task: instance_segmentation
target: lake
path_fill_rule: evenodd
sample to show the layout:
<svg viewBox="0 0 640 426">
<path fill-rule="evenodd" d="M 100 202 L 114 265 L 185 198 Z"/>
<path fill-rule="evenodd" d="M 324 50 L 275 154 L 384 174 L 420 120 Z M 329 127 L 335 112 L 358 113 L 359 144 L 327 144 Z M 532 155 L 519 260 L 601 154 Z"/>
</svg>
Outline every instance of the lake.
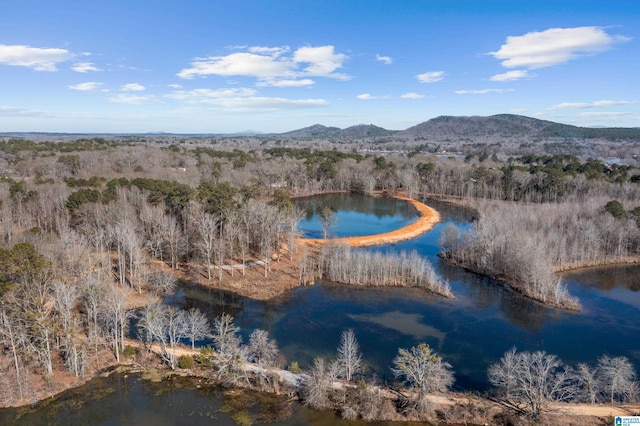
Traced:
<svg viewBox="0 0 640 426">
<path fill-rule="evenodd" d="M 389 368 L 398 348 L 407 348 L 425 341 L 453 366 L 456 380 L 453 388 L 460 391 L 485 391 L 489 386 L 486 377 L 486 368 L 514 345 L 521 351 L 544 350 L 573 365 L 579 362 L 594 364 L 600 355 L 627 356 L 640 372 L 640 266 L 630 266 L 587 269 L 562 275 L 570 292 L 581 300 L 582 311 L 575 313 L 547 307 L 527 299 L 488 279 L 446 264 L 437 257 L 439 235 L 449 222 L 463 228 L 469 227 L 474 213 L 454 206 L 430 201 L 428 204 L 440 212 L 443 220 L 424 236 L 390 246 L 381 246 L 362 250 L 416 250 L 431 261 L 442 276 L 449 281 L 456 298 L 452 300 L 434 296 L 420 290 L 401 288 L 361 288 L 320 281 L 313 286 L 301 287 L 268 302 L 261 302 L 219 291 L 183 284 L 172 300 L 185 308 L 196 307 L 207 313 L 211 319 L 225 311 L 234 316 L 245 341 L 252 330 L 258 328 L 266 329 L 277 342 L 288 363 L 296 360 L 303 369 L 309 367 L 316 356 L 333 358 L 342 331 L 352 327 L 360 344 L 367 375 L 376 375 L 383 383 L 393 380 Z M 291 423 L 334 424 L 333 414 L 322 413 L 312 414 L 296 405 Z M 135 409 L 143 413 L 168 404 L 154 396 L 155 388 L 141 382 L 136 385 L 146 397 Z M 176 397 L 176 410 L 182 413 L 201 412 L 182 399 L 200 398 L 201 392 L 191 390 L 184 396 Z M 222 404 L 214 392 L 204 398 L 211 404 Z M 116 391 L 116 400 L 126 400 L 131 391 L 130 386 L 124 395 Z M 116 412 L 111 419 L 99 424 L 119 424 Z M 80 411 L 99 409 L 87 403 Z M 302 419 L 298 416 L 317 416 L 316 420 Z M 381 217 L 397 217 L 396 212 Z"/>
</svg>

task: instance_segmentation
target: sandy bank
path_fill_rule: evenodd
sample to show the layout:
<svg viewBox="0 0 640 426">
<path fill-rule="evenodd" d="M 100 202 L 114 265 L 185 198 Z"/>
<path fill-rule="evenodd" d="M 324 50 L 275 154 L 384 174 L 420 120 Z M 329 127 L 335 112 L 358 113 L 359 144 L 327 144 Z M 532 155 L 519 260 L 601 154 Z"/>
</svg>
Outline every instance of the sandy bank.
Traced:
<svg viewBox="0 0 640 426">
<path fill-rule="evenodd" d="M 414 206 L 418 212 L 419 218 L 409 225 L 403 228 L 389 232 L 380 234 L 363 236 L 326 239 L 311 239 L 301 238 L 299 241 L 304 244 L 315 246 L 327 243 L 344 243 L 354 247 L 366 247 L 387 244 L 391 244 L 412 239 L 432 229 L 434 225 L 440 221 L 440 216 L 438 212 L 432 208 L 424 204 L 410 198 L 399 196 L 394 196 L 393 198 L 406 201 Z"/>
</svg>

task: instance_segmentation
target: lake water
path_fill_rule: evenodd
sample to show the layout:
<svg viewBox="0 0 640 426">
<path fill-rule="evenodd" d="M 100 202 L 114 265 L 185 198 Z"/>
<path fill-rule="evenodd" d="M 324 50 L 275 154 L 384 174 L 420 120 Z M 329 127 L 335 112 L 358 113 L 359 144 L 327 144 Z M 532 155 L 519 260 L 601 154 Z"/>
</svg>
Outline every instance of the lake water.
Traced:
<svg viewBox="0 0 640 426">
<path fill-rule="evenodd" d="M 401 228 L 414 221 L 417 217 L 417 212 L 409 203 L 393 198 L 376 198 L 363 195 L 338 193 L 304 198 L 295 200 L 295 205 L 304 211 L 304 218 L 300 222 L 298 228 L 305 238 L 323 238 L 323 227 L 319 217 L 320 210 L 324 207 L 330 208 L 334 213 L 335 224 L 329 232 L 329 237 L 347 237 L 369 235 L 382 233 Z M 319 197 L 323 202 L 318 203 Z"/>
<path fill-rule="evenodd" d="M 453 366 L 456 380 L 454 388 L 461 391 L 482 391 L 487 389 L 486 368 L 511 347 L 529 351 L 544 350 L 573 365 L 579 362 L 594 364 L 602 354 L 629 357 L 640 373 L 640 267 L 635 266 L 588 269 L 563 275 L 571 293 L 581 300 L 582 312 L 573 313 L 543 306 L 520 296 L 486 278 L 443 263 L 437 256 L 439 234 L 448 223 L 467 228 L 472 217 L 472 212 L 440 203 L 429 202 L 442 216 L 441 222 L 421 237 L 392 246 L 380 246 L 367 250 L 417 250 L 431 261 L 442 276 L 449 280 L 456 299 L 449 300 L 414 289 L 392 288 L 359 288 L 324 282 L 296 289 L 274 300 L 261 302 L 222 292 L 184 284 L 173 300 L 184 307 L 197 307 L 213 318 L 225 311 L 234 316 L 246 341 L 248 335 L 254 328 L 264 328 L 275 338 L 288 363 L 296 360 L 303 369 L 309 367 L 316 356 L 333 358 L 342 331 L 350 327 L 354 330 L 361 347 L 367 375 L 375 375 L 383 382 L 392 380 L 389 367 L 399 347 L 408 348 L 421 342 L 427 342 Z M 140 411 L 153 409 L 162 402 L 149 395 L 150 401 L 140 403 Z M 333 424 L 334 416 L 326 413 L 317 417 L 318 424 Z M 182 402 L 185 412 L 195 409 Z M 81 410 L 93 410 L 93 404 Z M 100 424 L 118 424 L 117 420 Z M 152 395 L 154 390 L 140 391 Z M 294 410 L 294 423 L 299 412 Z M 114 398 L 125 399 L 125 394 Z"/>
</svg>

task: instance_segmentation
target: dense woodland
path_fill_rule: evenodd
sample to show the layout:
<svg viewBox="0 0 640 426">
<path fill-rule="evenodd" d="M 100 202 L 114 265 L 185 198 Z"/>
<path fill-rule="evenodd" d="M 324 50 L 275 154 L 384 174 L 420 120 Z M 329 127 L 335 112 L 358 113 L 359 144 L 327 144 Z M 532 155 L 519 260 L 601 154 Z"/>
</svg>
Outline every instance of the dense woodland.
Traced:
<svg viewBox="0 0 640 426">
<path fill-rule="evenodd" d="M 444 259 L 505 282 L 535 300 L 577 310 L 580 303 L 569 294 L 554 272 L 581 266 L 637 260 L 640 250 L 640 168 L 564 152 L 562 146 L 525 148 L 516 156 L 511 146 L 458 143 L 459 155 L 443 154 L 442 144 L 414 144 L 414 149 L 402 152 L 371 151 L 371 141 L 313 143 L 269 137 L 225 138 L 156 138 L 142 137 L 90 138 L 53 142 L 37 142 L 16 138 L 0 139 L 0 204 L 2 226 L 0 264 L 0 401 L 5 405 L 31 401 L 35 389 L 54 388 L 53 377 L 60 371 L 71 377 L 86 377 L 125 356 L 130 318 L 138 319 L 140 340 L 161 345 L 164 362 L 174 369 L 179 363 L 173 350 L 181 339 L 198 340 L 213 333 L 219 362 L 215 367 L 220 378 L 238 371 L 238 359 L 274 364 L 277 357 L 268 336 L 257 332 L 251 351 L 232 339 L 235 328 L 230 318 L 216 319 L 211 332 L 200 314 L 174 311 L 158 302 L 176 285 L 171 271 L 187 268 L 213 281 L 224 281 L 257 267 L 266 278 L 283 256 L 298 263 L 301 283 L 316 275 L 360 285 L 413 285 L 427 288 L 450 297 L 449 287 L 436 276 L 427 261 L 414 254 L 401 254 L 392 259 L 329 247 L 317 257 L 298 245 L 296 226 L 301 214 L 291 203 L 291 197 L 334 191 L 393 194 L 399 191 L 412 198 L 442 197 L 474 207 L 478 218 L 466 233 L 452 227 L 443 232 L 441 247 Z M 400 352 L 395 368 L 398 378 L 416 385 L 403 369 L 402 358 L 438 360 L 442 373 L 440 391 L 450 386 L 447 364 L 421 346 Z M 322 399 L 323 379 L 338 374 L 325 361 L 317 360 L 306 393 L 308 400 Z M 611 398 L 633 399 L 637 390 L 610 391 Z M 422 407 L 422 386 L 413 408 Z M 599 388 L 595 399 L 604 399 L 605 391 Z"/>
</svg>

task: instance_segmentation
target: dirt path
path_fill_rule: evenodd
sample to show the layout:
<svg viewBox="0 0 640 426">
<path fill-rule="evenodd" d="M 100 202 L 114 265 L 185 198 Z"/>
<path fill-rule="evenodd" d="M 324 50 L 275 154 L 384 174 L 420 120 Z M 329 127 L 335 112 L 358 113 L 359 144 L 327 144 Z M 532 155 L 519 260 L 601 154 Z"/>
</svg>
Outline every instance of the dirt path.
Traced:
<svg viewBox="0 0 640 426">
<path fill-rule="evenodd" d="M 406 201 L 413 205 L 419 213 L 419 218 L 409 225 L 403 228 L 389 232 L 380 234 L 364 236 L 326 239 L 311 239 L 301 238 L 300 242 L 308 245 L 315 246 L 326 243 L 345 243 L 353 247 L 367 247 L 371 246 L 395 243 L 411 239 L 423 234 L 433 228 L 440 220 L 440 216 L 438 212 L 430 207 L 413 199 L 400 196 L 394 196 L 394 198 Z"/>
</svg>

